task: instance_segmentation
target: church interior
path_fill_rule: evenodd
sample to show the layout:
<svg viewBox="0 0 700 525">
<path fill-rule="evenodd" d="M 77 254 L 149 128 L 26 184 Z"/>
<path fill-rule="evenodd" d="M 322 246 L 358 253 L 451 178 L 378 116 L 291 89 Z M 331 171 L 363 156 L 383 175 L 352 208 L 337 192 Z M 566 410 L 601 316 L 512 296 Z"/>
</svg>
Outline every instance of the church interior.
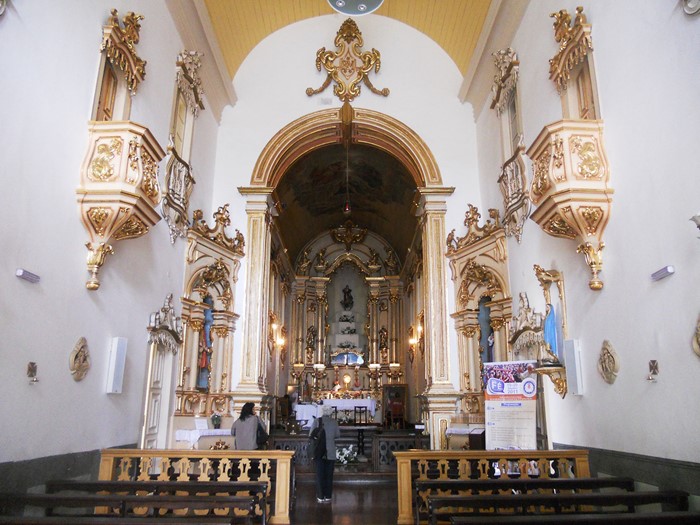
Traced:
<svg viewBox="0 0 700 525">
<path fill-rule="evenodd" d="M 592 476 L 631 476 L 640 488 L 687 491 L 691 509 L 700 510 L 700 299 L 700 158 L 697 153 L 700 112 L 700 3 L 694 0 L 615 2 L 558 0 L 150 0 L 40 1 L 0 0 L 1 72 L 0 143 L 3 190 L 2 325 L 0 491 L 38 492 L 52 479 L 98 479 L 109 468 L 126 471 L 127 452 L 141 451 L 139 468 L 159 469 L 160 451 L 185 461 L 248 461 L 229 432 L 244 404 L 252 402 L 271 436 L 262 457 L 275 464 L 275 477 L 314 478 L 307 429 L 330 404 L 343 432 L 341 465 L 358 463 L 353 473 L 398 481 L 420 457 L 507 450 L 586 452 Z M 526 436 L 503 437 L 487 391 L 492 364 L 523 363 L 512 382 L 528 376 L 535 386 L 531 427 Z M 289 523 L 290 489 L 270 503 L 269 523 Z M 399 497 L 397 523 L 413 523 Z"/>
</svg>

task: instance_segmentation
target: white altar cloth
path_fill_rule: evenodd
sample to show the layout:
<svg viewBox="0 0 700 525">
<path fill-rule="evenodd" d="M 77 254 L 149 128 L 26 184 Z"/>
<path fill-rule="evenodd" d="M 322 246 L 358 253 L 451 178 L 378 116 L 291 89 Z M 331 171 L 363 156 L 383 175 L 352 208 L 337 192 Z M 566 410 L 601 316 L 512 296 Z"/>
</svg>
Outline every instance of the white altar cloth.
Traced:
<svg viewBox="0 0 700 525">
<path fill-rule="evenodd" d="M 366 407 L 371 416 L 375 416 L 376 406 L 376 400 L 372 399 L 364 399 L 324 399 L 323 404 L 337 407 L 338 411 L 344 410 L 353 411 L 355 407 Z"/>
<path fill-rule="evenodd" d="M 321 416 L 321 406 L 314 404 L 298 404 L 294 406 L 294 410 L 296 413 L 296 418 L 298 421 L 305 420 L 306 422 L 302 428 L 309 428 L 313 421 L 313 419 Z"/>
<path fill-rule="evenodd" d="M 188 441 L 193 446 L 198 442 L 201 437 L 210 436 L 231 436 L 231 429 L 181 429 L 175 431 L 175 437 L 176 441 Z"/>
</svg>

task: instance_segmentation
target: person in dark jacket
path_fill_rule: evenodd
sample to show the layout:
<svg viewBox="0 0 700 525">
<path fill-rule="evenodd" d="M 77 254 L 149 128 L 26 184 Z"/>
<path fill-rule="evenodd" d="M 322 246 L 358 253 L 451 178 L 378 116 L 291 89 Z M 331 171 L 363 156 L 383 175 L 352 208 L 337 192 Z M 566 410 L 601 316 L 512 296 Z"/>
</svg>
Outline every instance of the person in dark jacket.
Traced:
<svg viewBox="0 0 700 525">
<path fill-rule="evenodd" d="M 326 450 L 326 454 L 322 457 L 318 458 L 314 458 L 316 465 L 316 489 L 317 501 L 320 503 L 328 503 L 332 501 L 333 476 L 334 472 L 335 462 L 337 458 L 336 451 L 336 439 L 341 436 L 337 421 L 332 417 L 333 411 L 333 406 L 322 406 L 322 417 L 314 419 L 310 432 L 311 437 L 316 436 L 320 431 L 321 427 L 325 430 Z"/>
</svg>

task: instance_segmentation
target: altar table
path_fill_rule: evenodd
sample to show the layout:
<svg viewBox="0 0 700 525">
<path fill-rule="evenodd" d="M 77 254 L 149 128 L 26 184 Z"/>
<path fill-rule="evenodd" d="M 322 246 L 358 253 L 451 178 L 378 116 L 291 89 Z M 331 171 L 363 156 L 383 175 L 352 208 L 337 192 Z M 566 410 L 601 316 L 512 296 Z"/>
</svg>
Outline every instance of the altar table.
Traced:
<svg viewBox="0 0 700 525">
<path fill-rule="evenodd" d="M 355 407 L 366 407 L 373 418 L 376 410 L 376 400 L 361 398 L 359 399 L 324 399 L 322 404 L 337 407 L 338 411 L 344 410 L 353 411 Z"/>
</svg>

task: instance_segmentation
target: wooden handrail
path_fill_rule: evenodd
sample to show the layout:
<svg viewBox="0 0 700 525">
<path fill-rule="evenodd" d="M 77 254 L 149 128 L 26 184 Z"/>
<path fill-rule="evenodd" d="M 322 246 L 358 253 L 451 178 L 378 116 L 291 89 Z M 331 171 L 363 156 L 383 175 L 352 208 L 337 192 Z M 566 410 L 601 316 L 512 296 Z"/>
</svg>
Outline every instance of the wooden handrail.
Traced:
<svg viewBox="0 0 700 525">
<path fill-rule="evenodd" d="M 505 480 L 511 477 L 528 477 L 528 470 L 532 471 L 533 462 L 539 473 L 539 477 L 549 477 L 550 462 L 556 461 L 558 465 L 557 476 L 562 478 L 575 477 L 589 477 L 588 450 L 497 450 L 491 451 L 475 450 L 463 451 L 441 450 L 409 450 L 393 452 L 397 463 L 397 490 L 398 508 L 397 525 L 411 525 L 414 521 L 412 499 L 414 494 L 413 479 L 457 479 L 461 478 L 488 479 L 493 463 L 497 464 Z"/>
<path fill-rule="evenodd" d="M 268 522 L 272 524 L 288 525 L 290 521 L 289 511 L 293 451 L 273 450 L 217 450 L 145 449 L 103 449 L 101 453 L 99 480 L 145 480 L 153 479 L 165 481 L 171 480 L 194 481 L 267 481 L 274 485 L 274 500 Z M 233 474 L 234 470 L 240 470 L 238 477 Z M 255 479 L 251 478 L 252 473 L 256 473 Z"/>
</svg>

